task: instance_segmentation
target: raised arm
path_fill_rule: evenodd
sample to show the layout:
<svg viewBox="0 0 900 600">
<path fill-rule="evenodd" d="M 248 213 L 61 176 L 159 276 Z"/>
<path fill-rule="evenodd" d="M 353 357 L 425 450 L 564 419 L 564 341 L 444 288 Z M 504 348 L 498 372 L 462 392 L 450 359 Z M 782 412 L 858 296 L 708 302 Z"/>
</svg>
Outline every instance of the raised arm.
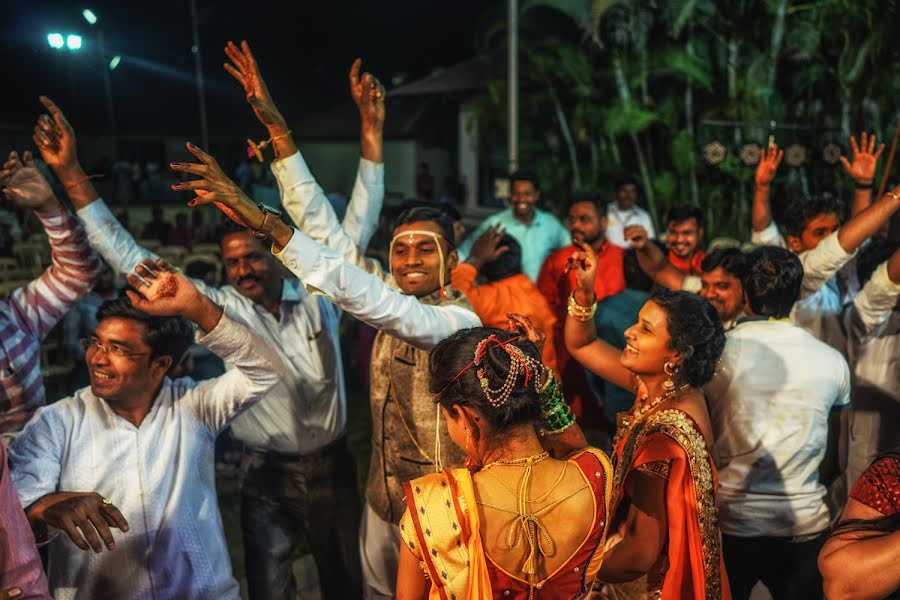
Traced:
<svg viewBox="0 0 900 600">
<path fill-rule="evenodd" d="M 587 369 L 606 380 L 624 389 L 633 389 L 633 374 L 620 364 L 621 351 L 597 337 L 596 329 L 593 319 L 573 316 L 574 311 L 570 310 L 565 322 L 564 331 L 565 346 L 571 356 Z M 576 286 L 572 297 L 577 307 L 588 310 L 596 304 L 594 282 L 597 272 L 597 258 L 590 245 L 577 241 L 572 241 L 580 249 L 569 258 L 569 268 L 576 272 Z"/>
<path fill-rule="evenodd" d="M 851 209 L 851 216 L 855 216 L 871 204 L 872 190 L 877 163 L 885 147 L 883 143 L 875 149 L 876 135 L 861 132 L 859 144 L 854 136 L 849 137 L 853 155 L 853 160 L 851 164 L 844 155 L 840 157 L 841 163 L 850 177 L 854 180 L 855 186 L 854 200 Z"/>
<path fill-rule="evenodd" d="M 284 365 L 276 353 L 243 324 L 229 317 L 223 309 L 198 290 L 190 280 L 163 261 L 151 266 L 143 264 L 135 269 L 142 279 L 133 274 L 129 275 L 129 283 L 142 293 L 143 297 L 131 291 L 126 292 L 134 307 L 154 316 L 183 316 L 198 325 L 197 340 L 233 367 L 220 377 L 197 384 L 190 380 L 180 380 L 175 384 L 189 388 L 179 400 L 179 405 L 188 409 L 214 434 L 218 434 L 233 418 L 263 397 L 284 376 Z"/>
<path fill-rule="evenodd" d="M 877 267 L 862 289 L 853 300 L 853 305 L 850 311 L 851 319 L 847 326 L 848 331 L 853 332 L 853 337 L 859 340 L 863 340 L 878 330 L 880 326 L 888 321 L 900 295 L 900 249 L 897 249 L 889 259 Z"/>
<path fill-rule="evenodd" d="M 31 154 L 27 151 L 23 155 L 24 163 L 13 151 L 0 172 L 0 180 L 4 183 L 3 194 L 6 201 L 17 208 L 33 210 L 42 223 L 49 239 L 51 250 L 51 264 L 41 276 L 24 286 L 13 291 L 8 299 L 11 315 L 22 329 L 39 340 L 44 338 L 73 305 L 91 290 L 99 275 L 102 266 L 100 260 L 90 246 L 84 230 L 76 219 L 57 199 L 46 180 L 34 165 Z"/>
<path fill-rule="evenodd" d="M 459 329 L 480 326 L 480 321 L 472 311 L 458 306 L 437 306 L 422 304 L 416 297 L 403 294 L 389 286 L 379 277 L 351 264 L 333 250 L 322 246 L 300 231 L 296 231 L 269 213 L 264 214 L 222 171 L 214 159 L 190 143 L 187 148 L 200 160 L 202 164 L 179 165 L 176 170 L 193 173 L 204 179 L 175 185 L 178 190 L 202 190 L 207 193 L 190 201 L 189 206 L 213 204 L 235 221 L 249 227 L 272 240 L 274 254 L 310 288 L 322 293 L 347 312 L 377 328 L 420 348 L 428 349 Z"/>
<path fill-rule="evenodd" d="M 762 151 L 760 160 L 755 175 L 755 184 L 752 208 L 751 223 L 752 227 L 751 238 L 754 243 L 783 245 L 783 241 L 779 243 L 780 235 L 772 220 L 770 201 L 771 185 L 783 156 L 783 151 L 778 149 L 777 145 L 773 144 Z"/>
<path fill-rule="evenodd" d="M 641 225 L 633 225 L 625 228 L 624 236 L 634 250 L 640 267 L 654 282 L 671 290 L 682 290 L 687 276 L 669 263 L 667 257 L 657 245 L 648 239 L 648 232 Z"/>
<path fill-rule="evenodd" d="M 98 195 L 93 185 L 80 164 L 77 152 L 77 140 L 74 130 L 59 107 L 48 98 L 41 96 L 41 102 L 49 112 L 38 119 L 33 138 L 44 160 L 54 172 L 66 189 L 69 197 L 87 233 L 89 243 L 117 273 L 126 274 L 137 264 L 145 260 L 156 263 L 158 256 L 139 245 L 131 234 L 118 221 L 103 200 Z M 213 297 L 217 302 L 224 303 L 225 295 L 220 291 L 194 279 L 193 284 L 198 286 L 204 294 Z"/>
<path fill-rule="evenodd" d="M 275 145 L 277 160 L 270 165 L 280 188 L 283 207 L 299 228 L 317 241 L 334 249 L 356 264 L 362 264 L 364 252 L 376 228 L 384 196 L 383 171 L 383 157 L 384 89 L 376 78 L 367 73 L 360 77 L 359 73 L 361 62 L 358 58 L 353 64 L 350 75 L 351 94 L 359 109 L 361 120 L 361 161 L 343 225 L 339 222 L 324 192 L 316 181 L 295 145 L 293 138 L 263 79 L 257 63 L 247 42 L 242 42 L 240 48 L 230 41 L 224 51 L 233 64 L 225 64 L 225 68 L 243 86 L 246 96 L 258 119 L 267 129 Z"/>
<path fill-rule="evenodd" d="M 900 184 L 846 222 L 837 232 L 837 239 L 844 251 L 848 253 L 854 253 L 864 241 L 876 233 L 887 224 L 893 215 L 900 207 Z"/>
</svg>

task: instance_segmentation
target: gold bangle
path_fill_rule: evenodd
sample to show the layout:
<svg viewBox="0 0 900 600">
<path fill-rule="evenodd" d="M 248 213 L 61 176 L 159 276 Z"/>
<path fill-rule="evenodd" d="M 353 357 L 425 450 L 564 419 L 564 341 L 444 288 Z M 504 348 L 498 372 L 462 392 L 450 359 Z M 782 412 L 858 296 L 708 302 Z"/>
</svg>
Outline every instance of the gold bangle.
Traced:
<svg viewBox="0 0 900 600">
<path fill-rule="evenodd" d="M 569 299 L 567 307 L 567 314 L 577 320 L 584 322 L 591 320 L 596 312 L 597 306 L 596 300 L 590 307 L 583 306 L 577 303 L 573 292 Z"/>
<path fill-rule="evenodd" d="M 889 191 L 884 194 L 884 196 L 889 197 L 895 201 L 900 201 L 900 195 L 893 191 Z"/>
</svg>

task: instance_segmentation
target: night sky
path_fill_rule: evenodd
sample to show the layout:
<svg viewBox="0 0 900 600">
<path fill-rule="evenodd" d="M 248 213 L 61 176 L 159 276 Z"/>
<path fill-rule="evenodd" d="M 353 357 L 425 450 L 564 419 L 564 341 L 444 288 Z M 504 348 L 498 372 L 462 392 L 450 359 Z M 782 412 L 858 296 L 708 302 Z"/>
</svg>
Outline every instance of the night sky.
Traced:
<svg viewBox="0 0 900 600">
<path fill-rule="evenodd" d="M 477 24 L 488 10 L 501 15 L 504 3 L 493 0 L 456 0 L 449 2 L 402 0 L 285 3 L 268 0 L 197 0 L 200 17 L 200 36 L 211 137 L 245 135 L 255 122 L 238 85 L 222 68 L 226 40 L 249 40 L 272 93 L 289 122 L 349 101 L 346 75 L 354 56 L 363 57 L 364 66 L 388 84 L 394 76 L 404 73 L 409 81 L 473 56 L 477 45 Z M 2 25 L 2 63 L 4 90 L 0 127 L 8 132 L 30 127 L 41 109 L 36 96 L 46 93 L 61 105 L 82 133 L 103 135 L 107 127 L 105 97 L 94 31 L 81 16 L 82 8 L 90 8 L 98 15 L 105 39 L 107 58 L 118 53 L 125 58 L 111 76 L 119 135 L 196 135 L 200 128 L 195 87 L 189 0 L 75 2 L 38 0 L 30 2 L 6 3 Z M 47 45 L 46 34 L 52 31 L 80 33 L 85 42 L 81 52 L 55 51 Z"/>
</svg>

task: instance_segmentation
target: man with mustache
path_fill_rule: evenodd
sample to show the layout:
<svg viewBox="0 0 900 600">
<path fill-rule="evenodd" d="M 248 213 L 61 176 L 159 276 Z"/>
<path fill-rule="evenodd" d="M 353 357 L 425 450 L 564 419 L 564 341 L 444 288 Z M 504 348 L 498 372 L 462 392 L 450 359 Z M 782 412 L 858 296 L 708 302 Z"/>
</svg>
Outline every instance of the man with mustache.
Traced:
<svg viewBox="0 0 900 600">
<path fill-rule="evenodd" d="M 367 260 L 361 269 L 359 251 L 340 226 L 335 226 L 327 248 L 311 237 L 286 225 L 280 216 L 253 202 L 226 176 L 213 158 L 189 143 L 188 148 L 202 164 L 172 164 L 176 171 L 195 174 L 203 179 L 174 185 L 175 189 L 208 191 L 190 202 L 192 206 L 214 203 L 230 217 L 249 224 L 272 241 L 272 252 L 308 286 L 318 291 L 346 312 L 380 330 L 372 350 L 370 395 L 373 423 L 372 454 L 360 540 L 366 598 L 394 598 L 401 540 L 398 522 L 404 510 L 402 483 L 448 465 L 462 466 L 465 456 L 441 426 L 441 416 L 428 387 L 428 350 L 457 330 L 481 325 L 464 295 L 450 287 L 450 273 L 459 259 L 449 240 L 453 237 L 452 221 L 438 208 L 416 206 L 401 213 L 396 220 L 389 252 L 391 273 L 384 273 L 377 261 Z M 319 214 L 333 224 L 337 220 L 320 194 L 308 199 L 310 212 Z M 334 248 L 352 248 L 346 256 Z"/>
<path fill-rule="evenodd" d="M 304 533 L 316 563 L 323 598 L 343 599 L 360 596 L 361 579 L 357 540 L 360 514 L 355 465 L 346 440 L 347 405 L 339 338 L 340 311 L 326 299 L 308 293 L 300 282 L 283 279 L 278 262 L 264 243 L 245 227 L 227 227 L 220 241 L 228 285 L 217 289 L 193 280 L 202 293 L 230 309 L 273 347 L 287 366 L 286 375 L 264 400 L 236 419 L 231 425 L 234 436 L 245 444 L 245 473 L 242 486 L 242 528 L 250 593 L 252 600 L 279 599 L 296 595 L 291 555 L 300 531 Z M 66 187 L 93 245 L 115 270 L 122 272 L 145 259 L 155 262 L 156 255 L 140 247 L 109 211 L 78 164 L 74 132 L 58 107 L 47 98 L 41 99 L 53 118 L 40 120 L 34 137 L 43 157 Z M 384 193 L 380 127 L 369 137 L 370 145 L 364 148 L 354 195 L 380 196 Z M 263 103 L 261 110 L 270 116 L 270 137 L 284 136 L 288 130 L 283 118 Z M 274 141 L 276 154 L 289 152 L 294 143 L 286 136 Z M 368 116 L 373 110 L 373 102 L 358 105 Z"/>
<path fill-rule="evenodd" d="M 668 262 L 687 275 L 699 276 L 702 272 L 701 264 L 707 253 L 699 248 L 703 238 L 702 213 L 698 207 L 687 205 L 681 205 L 670 208 L 668 219 L 666 243 L 668 247 Z"/>
<path fill-rule="evenodd" d="M 584 371 L 580 364 L 571 360 L 564 343 L 563 330 L 567 315 L 567 305 L 576 285 L 575 272 L 569 269 L 569 258 L 580 249 L 571 244 L 550 254 L 544 264 L 537 281 L 538 288 L 547 300 L 556 318 L 553 338 L 555 342 L 558 369 L 564 386 L 566 397 L 571 403 L 574 413 L 585 421 L 585 425 L 591 427 L 600 426 L 602 416 L 588 385 Z M 572 239 L 589 244 L 597 255 L 598 271 L 594 284 L 597 301 L 621 293 L 625 288 L 623 261 L 623 250 L 609 242 L 606 237 L 607 219 L 606 205 L 600 196 L 582 194 L 574 196 L 569 205 L 566 223 Z"/>
</svg>

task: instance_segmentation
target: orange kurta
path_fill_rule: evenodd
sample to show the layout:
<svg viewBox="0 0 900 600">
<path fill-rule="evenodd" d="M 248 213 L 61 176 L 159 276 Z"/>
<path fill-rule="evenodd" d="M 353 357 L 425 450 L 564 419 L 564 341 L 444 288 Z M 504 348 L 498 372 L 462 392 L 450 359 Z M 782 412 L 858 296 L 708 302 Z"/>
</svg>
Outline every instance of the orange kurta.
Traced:
<svg viewBox="0 0 900 600">
<path fill-rule="evenodd" d="M 506 315 L 513 312 L 522 314 L 530 318 L 534 326 L 547 336 L 541 358 L 544 364 L 555 371 L 557 370 L 556 331 L 555 332 L 556 319 L 547 302 L 534 283 L 525 275 L 521 273 L 501 280 L 476 286 L 477 269 L 469 263 L 461 263 L 451 271 L 451 286 L 467 295 L 473 309 L 485 326 L 507 330 L 509 320 Z"/>
<path fill-rule="evenodd" d="M 646 470 L 667 478 L 666 499 L 668 532 L 666 560 L 657 562 L 659 568 L 647 575 L 647 597 L 656 597 L 652 594 L 661 588 L 661 597 L 685 600 L 729 600 L 731 596 L 724 565 L 715 501 L 717 473 L 704 438 L 694 420 L 682 410 L 668 409 L 651 414 L 648 418 L 629 427 L 632 414 L 620 413 L 620 425 L 616 443 L 614 462 L 616 472 L 613 496 L 614 514 L 621 519 L 627 512 L 631 490 L 630 474 L 637 469 Z"/>
</svg>

